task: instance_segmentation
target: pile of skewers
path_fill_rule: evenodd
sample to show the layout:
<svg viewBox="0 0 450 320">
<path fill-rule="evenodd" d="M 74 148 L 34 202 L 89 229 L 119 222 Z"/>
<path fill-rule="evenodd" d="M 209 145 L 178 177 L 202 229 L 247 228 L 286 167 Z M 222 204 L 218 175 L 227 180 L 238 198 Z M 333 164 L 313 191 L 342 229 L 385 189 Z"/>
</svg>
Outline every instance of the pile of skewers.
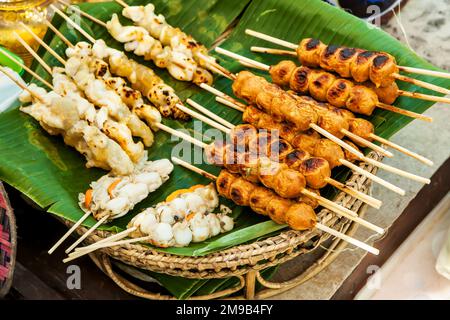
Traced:
<svg viewBox="0 0 450 320">
<path fill-rule="evenodd" d="M 372 142 L 377 141 L 431 165 L 430 160 L 376 135 L 373 124 L 353 113 L 371 116 L 376 107 L 427 121 L 432 119 L 391 105 L 399 95 L 449 103 L 450 99 L 399 90 L 394 80 L 407 81 L 444 94 L 450 90 L 400 75 L 399 71 L 422 72 L 416 69 L 397 66 L 394 57 L 386 53 L 326 45 L 316 39 L 305 39 L 297 46 L 251 30 L 248 34 L 292 48 L 295 52 L 253 47 L 253 51 L 299 56 L 302 67 L 291 61 L 283 61 L 273 67 L 217 47 L 217 52 L 236 59 L 245 66 L 269 71 L 273 83 L 248 71 L 233 73 L 218 64 L 205 48 L 191 36 L 168 24 L 162 15 L 156 15 L 154 5 L 130 6 L 120 0 L 116 0 L 124 7 L 122 14 L 136 25 L 123 26 L 115 13 L 106 23 L 74 7 L 70 7 L 85 17 L 106 28 L 113 38 L 124 45 L 124 50 L 152 61 L 157 67 L 166 68 L 175 79 L 192 82 L 215 95 L 218 102 L 242 112 L 244 125 L 234 125 L 190 99 L 185 101 L 200 112 L 187 108 L 168 85 L 149 67 L 132 60 L 122 51 L 111 48 L 101 39 L 95 39 L 54 5 L 53 10 L 91 42 L 72 43 L 49 22 L 45 22 L 67 46 L 65 60 L 25 26 L 26 30 L 61 63 L 61 67 L 50 67 L 17 35 L 19 40 L 53 78 L 51 85 L 27 67 L 22 67 L 52 91 L 34 85 L 23 86 L 22 102 L 32 104 L 20 109 L 36 119 L 49 134 L 62 136 L 65 142 L 85 156 L 87 167 L 98 167 L 110 171 L 79 196 L 80 206 L 86 213 L 48 252 L 52 252 L 91 214 L 98 222 L 66 250 L 69 261 L 100 248 L 135 242 L 146 242 L 160 247 L 183 246 L 202 241 L 233 228 L 233 221 L 227 214 L 230 210 L 224 207 L 217 214 L 218 197 L 212 185 L 181 190 L 165 201 L 143 211 L 131 220 L 126 230 L 84 248 L 74 248 L 100 225 L 126 214 L 168 179 L 173 166 L 167 159 L 148 161 L 144 147 L 150 147 L 154 139 L 152 131 L 162 130 L 203 148 L 209 163 L 226 168 L 217 177 L 177 158 L 172 161 L 215 181 L 218 194 L 241 206 L 249 206 L 253 211 L 299 231 L 317 229 L 342 239 L 375 254 L 379 250 L 322 224 L 313 210 L 320 206 L 383 235 L 384 230 L 361 218 L 354 212 L 321 196 L 319 191 L 328 184 L 375 208 L 382 206 L 380 201 L 331 178 L 331 169 L 342 165 L 402 195 L 405 191 L 363 169 L 354 162 L 366 163 L 423 183 L 430 183 L 427 179 L 382 163 L 365 156 L 359 147 L 368 147 L 388 157 L 394 156 L 391 152 Z M 207 144 L 161 123 L 162 116 L 185 120 L 196 118 L 225 133 L 228 140 Z M 232 80 L 232 89 L 238 100 L 214 88 L 212 71 Z M 431 71 L 423 71 L 438 76 L 449 76 Z M 142 140 L 134 143 L 133 136 Z"/>
</svg>

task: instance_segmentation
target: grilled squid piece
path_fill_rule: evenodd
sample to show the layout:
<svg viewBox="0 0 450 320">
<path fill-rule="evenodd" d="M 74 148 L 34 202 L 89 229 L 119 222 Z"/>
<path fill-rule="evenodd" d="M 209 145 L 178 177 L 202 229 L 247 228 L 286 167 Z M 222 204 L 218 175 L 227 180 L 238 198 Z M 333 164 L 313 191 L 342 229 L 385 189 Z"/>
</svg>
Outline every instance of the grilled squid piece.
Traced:
<svg viewBox="0 0 450 320">
<path fill-rule="evenodd" d="M 91 183 L 90 188 L 86 193 L 79 194 L 79 206 L 86 212 L 92 212 L 93 216 L 98 220 L 105 216 L 109 216 L 109 220 L 115 219 L 123 216 L 133 209 L 135 205 L 143 200 L 151 193 L 158 189 L 163 183 L 169 179 L 169 175 L 173 169 L 172 163 L 168 160 L 164 159 L 153 161 L 146 160 L 146 155 L 129 176 L 108 174 L 103 176 L 99 179 Z"/>
<path fill-rule="evenodd" d="M 109 65 L 111 73 L 128 79 L 133 89 L 140 91 L 149 101 L 155 105 L 164 117 L 171 117 L 182 120 L 188 120 L 189 116 L 176 107 L 176 103 L 182 103 L 173 88 L 164 83 L 162 79 L 155 74 L 153 70 L 129 58 L 121 51 L 108 47 L 103 40 L 97 40 L 92 47 L 92 53 L 96 58 L 105 60 Z"/>
<path fill-rule="evenodd" d="M 217 208 L 219 204 L 218 196 L 213 184 L 205 186 L 198 186 L 194 189 L 179 193 L 174 199 L 159 203 L 155 206 L 144 210 L 133 218 L 128 225 L 128 227 L 137 227 L 137 230 L 132 233 L 130 237 L 135 237 L 150 236 L 149 243 L 159 247 L 183 247 L 187 246 L 192 242 L 202 242 L 221 233 L 227 232 L 233 229 L 234 225 L 234 220 L 223 212 L 219 213 L 213 213 Z"/>
<path fill-rule="evenodd" d="M 167 45 L 165 46 L 157 39 L 151 36 L 147 30 L 140 26 L 122 26 L 119 20 L 117 14 L 113 14 L 111 20 L 107 22 L 106 26 L 110 34 L 119 42 L 124 43 L 124 47 L 126 51 L 131 51 L 137 55 L 142 56 L 147 60 L 152 60 L 159 68 L 166 68 L 175 79 L 183 81 L 191 81 L 197 84 L 205 82 L 212 85 L 212 75 L 204 69 L 198 66 L 193 57 L 192 53 L 185 45 L 178 41 L 177 37 L 173 37 L 171 46 Z"/>
<path fill-rule="evenodd" d="M 336 72 L 341 76 L 345 78 L 352 78 L 358 82 L 371 81 L 377 87 L 385 87 L 391 85 L 395 80 L 392 74 L 400 72 L 399 71 L 395 58 L 389 54 L 381 52 L 376 52 L 359 49 L 335 46 L 336 45 L 325 45 L 319 39 L 306 38 L 301 41 L 297 49 L 297 55 L 302 65 L 312 67 L 319 67 L 328 71 Z"/>
<path fill-rule="evenodd" d="M 106 108 L 110 117 L 118 122 L 124 123 L 131 131 L 132 135 L 140 137 L 147 144 L 151 144 L 153 140 L 153 135 L 149 127 L 139 119 L 137 115 L 131 112 L 123 102 L 120 96 L 112 89 L 108 87 L 103 79 L 97 79 L 94 74 L 92 74 L 89 65 L 90 61 L 89 57 L 84 57 L 72 56 L 67 61 L 65 67 L 66 72 L 83 92 L 88 100 L 100 108 Z"/>
<path fill-rule="evenodd" d="M 28 114 L 38 121 L 44 130 L 53 135 L 61 135 L 67 145 L 71 146 L 84 155 L 87 161 L 86 167 L 97 167 L 110 171 L 115 174 L 128 174 L 133 171 L 134 165 L 130 158 L 118 144 L 107 136 L 97 127 L 91 124 L 85 117 L 81 110 L 77 100 L 69 96 L 63 97 L 53 91 L 49 92 L 33 84 L 28 87 L 43 99 L 44 103 L 29 94 L 28 91 L 24 91 L 19 98 L 22 103 L 33 102 L 28 106 L 19 108 L 21 111 Z"/>
<path fill-rule="evenodd" d="M 151 36 L 159 40 L 163 46 L 169 46 L 174 50 L 183 52 L 188 56 L 192 56 L 199 65 L 203 67 L 207 67 L 209 62 L 204 60 L 203 56 L 209 57 L 207 48 L 197 41 L 191 36 L 184 33 L 179 28 L 175 28 L 168 24 L 163 15 L 155 13 L 155 6 L 150 3 L 144 6 L 128 6 L 122 10 L 122 14 L 126 17 L 132 20 L 135 24 L 144 28 L 149 32 Z M 215 61 L 212 57 L 211 61 Z"/>
</svg>

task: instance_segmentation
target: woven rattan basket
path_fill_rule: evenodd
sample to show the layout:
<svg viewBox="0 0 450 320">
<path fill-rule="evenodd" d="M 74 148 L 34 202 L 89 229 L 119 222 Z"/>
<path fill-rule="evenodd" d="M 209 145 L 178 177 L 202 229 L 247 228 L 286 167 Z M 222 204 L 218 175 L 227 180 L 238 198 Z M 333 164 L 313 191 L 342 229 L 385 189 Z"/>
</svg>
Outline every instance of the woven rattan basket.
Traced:
<svg viewBox="0 0 450 320">
<path fill-rule="evenodd" d="M 190 299 L 207 299 L 224 298 L 243 289 L 243 294 L 237 296 L 233 295 L 232 299 L 254 299 L 266 298 L 287 290 L 300 284 L 310 279 L 332 262 L 347 244 L 337 239 L 332 241 L 326 252 L 311 266 L 307 270 L 288 281 L 277 283 L 267 281 L 262 278 L 260 271 L 269 267 L 276 266 L 315 249 L 331 236 L 315 230 L 301 232 L 290 230 L 286 230 L 277 235 L 261 240 L 236 246 L 214 253 L 199 257 L 193 257 L 179 256 L 157 251 L 149 247 L 138 244 L 129 244 L 112 248 L 104 248 L 90 255 L 98 267 L 104 272 L 120 287 L 129 293 L 139 297 L 150 299 L 176 299 L 172 296 L 149 292 L 130 282 L 115 272 L 112 266 L 111 258 L 116 259 L 124 263 L 138 268 L 175 276 L 199 279 L 236 277 L 240 280 L 238 286 L 206 296 L 195 296 Z M 357 225 L 344 218 L 339 217 L 324 208 L 318 214 L 319 219 L 326 225 L 352 236 L 356 232 Z M 366 210 L 366 205 L 345 193 L 340 192 L 333 201 L 363 216 Z M 367 194 L 370 192 L 371 181 L 362 175 L 354 173 L 346 182 L 347 185 Z M 103 231 L 96 231 L 84 241 L 88 244 L 93 243 L 111 235 L 111 233 Z M 375 174 L 378 168 L 361 162 L 360 167 L 371 173 Z M 376 160 L 382 160 L 382 155 L 371 151 L 367 156 Z M 265 288 L 258 292 L 254 292 L 256 280 Z M 80 235 L 88 231 L 83 226 L 76 230 Z"/>
</svg>

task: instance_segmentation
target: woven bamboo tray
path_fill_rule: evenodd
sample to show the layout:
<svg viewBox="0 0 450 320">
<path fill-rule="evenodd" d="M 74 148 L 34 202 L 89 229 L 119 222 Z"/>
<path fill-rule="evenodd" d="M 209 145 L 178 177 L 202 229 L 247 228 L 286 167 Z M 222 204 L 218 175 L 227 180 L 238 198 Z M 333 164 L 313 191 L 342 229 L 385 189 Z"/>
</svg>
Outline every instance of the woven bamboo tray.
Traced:
<svg viewBox="0 0 450 320">
<path fill-rule="evenodd" d="M 238 286 L 204 296 L 194 296 L 189 299 L 214 299 L 218 298 L 239 299 L 256 299 L 267 298 L 292 288 L 311 279 L 333 261 L 346 246 L 346 242 L 336 239 L 332 242 L 327 251 L 302 273 L 285 282 L 275 283 L 264 280 L 259 272 L 267 268 L 276 266 L 312 251 L 313 251 L 331 236 L 315 230 L 307 231 L 286 230 L 277 235 L 261 240 L 236 246 L 214 253 L 199 257 L 192 257 L 180 256 L 157 251 L 150 247 L 139 244 L 128 244 L 111 248 L 104 248 L 90 254 L 96 265 L 114 281 L 122 289 L 133 295 L 148 299 L 175 299 L 175 297 L 147 291 L 127 280 L 113 270 L 111 258 L 138 268 L 175 276 L 197 279 L 207 279 L 236 277 L 240 280 Z M 318 214 L 319 219 L 326 225 L 352 236 L 357 229 L 357 225 L 346 219 L 340 217 L 326 209 L 322 209 Z M 333 201 L 363 216 L 367 208 L 365 204 L 341 191 Z M 355 173 L 346 181 L 347 185 L 367 194 L 370 192 L 371 181 L 360 174 Z M 87 245 L 111 236 L 111 232 L 101 231 L 95 231 L 84 241 Z M 360 167 L 376 175 L 377 167 L 361 162 Z M 368 157 L 378 161 L 382 160 L 383 156 L 375 152 L 370 152 Z M 258 292 L 254 292 L 256 280 L 265 288 Z M 81 226 L 77 231 L 81 236 L 88 230 Z M 227 297 L 244 289 L 242 295 Z"/>
</svg>

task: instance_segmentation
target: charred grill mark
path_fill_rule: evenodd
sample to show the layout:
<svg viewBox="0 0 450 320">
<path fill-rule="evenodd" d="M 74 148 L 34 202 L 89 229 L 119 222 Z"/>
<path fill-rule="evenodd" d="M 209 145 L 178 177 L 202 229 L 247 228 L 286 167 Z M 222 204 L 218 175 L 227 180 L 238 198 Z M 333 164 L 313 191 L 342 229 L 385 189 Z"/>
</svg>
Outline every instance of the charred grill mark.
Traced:
<svg viewBox="0 0 450 320">
<path fill-rule="evenodd" d="M 303 162 L 302 167 L 305 173 L 306 172 L 314 171 L 316 170 L 323 166 L 325 162 L 325 160 L 320 158 L 309 158 Z"/>
<path fill-rule="evenodd" d="M 285 163 L 289 166 L 291 166 L 292 165 L 298 161 L 303 161 L 307 156 L 306 152 L 299 150 L 294 150 L 287 155 L 285 159 Z"/>
<path fill-rule="evenodd" d="M 230 191 L 230 198 L 235 202 L 238 204 L 243 202 L 244 197 L 240 190 L 232 187 Z"/>
<path fill-rule="evenodd" d="M 389 58 L 388 56 L 384 55 L 378 55 L 373 61 L 373 65 L 377 68 L 379 68 L 383 66 L 388 62 Z"/>
<path fill-rule="evenodd" d="M 346 89 L 347 87 L 346 83 L 344 81 L 340 81 L 342 82 L 339 82 L 337 88 L 338 86 L 338 89 L 342 90 L 342 91 Z"/>
<path fill-rule="evenodd" d="M 313 50 L 317 48 L 320 44 L 320 40 L 316 39 L 310 39 L 306 44 L 306 49 L 309 50 Z"/>
<path fill-rule="evenodd" d="M 309 69 L 303 68 L 297 68 L 297 69 L 294 73 L 294 79 L 295 83 L 299 84 L 303 84 L 307 83 L 307 81 L 309 73 Z"/>
<path fill-rule="evenodd" d="M 327 81 L 329 80 L 330 76 L 326 74 L 322 74 L 313 82 L 314 86 L 319 87 L 317 88 L 322 88 Z"/>
<path fill-rule="evenodd" d="M 342 60 L 347 60 L 354 56 L 356 53 L 356 49 L 352 48 L 344 48 L 344 49 L 340 51 L 339 55 Z"/>
<path fill-rule="evenodd" d="M 325 54 L 325 58 L 328 58 L 332 56 L 339 48 L 339 46 L 335 45 L 329 45 L 326 47 Z"/>
</svg>

